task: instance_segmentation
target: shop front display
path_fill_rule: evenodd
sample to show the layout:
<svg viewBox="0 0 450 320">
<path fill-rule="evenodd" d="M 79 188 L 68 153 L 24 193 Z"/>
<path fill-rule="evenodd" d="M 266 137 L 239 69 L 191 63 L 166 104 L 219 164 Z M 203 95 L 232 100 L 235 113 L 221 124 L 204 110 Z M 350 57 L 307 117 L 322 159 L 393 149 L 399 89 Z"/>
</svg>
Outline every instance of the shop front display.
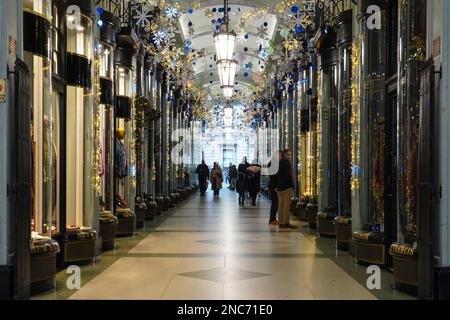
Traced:
<svg viewBox="0 0 450 320">
<path fill-rule="evenodd" d="M 420 123 L 420 81 L 421 71 L 425 63 L 426 41 L 426 15 L 422 13 L 426 11 L 426 1 L 421 0 L 407 1 L 399 0 L 399 16 L 398 23 L 400 42 L 398 55 L 399 59 L 398 72 L 398 118 L 403 120 L 398 125 L 398 148 L 399 152 L 397 160 L 398 196 L 396 241 L 390 247 L 390 254 L 393 259 L 393 265 L 396 289 L 417 293 L 419 267 L 418 263 L 420 254 L 419 249 L 418 217 L 419 205 L 419 148 L 421 143 L 419 139 Z"/>
<path fill-rule="evenodd" d="M 99 207 L 99 201 L 96 187 L 98 164 L 96 157 L 98 150 L 98 143 L 96 135 L 96 125 L 95 121 L 97 114 L 98 106 L 94 98 L 96 89 L 93 84 L 94 72 L 94 53 L 93 20 L 89 15 L 91 8 L 87 7 L 81 9 L 79 25 L 67 29 L 67 97 L 66 120 L 66 151 L 67 155 L 66 168 L 66 231 L 64 251 L 65 263 L 91 262 L 96 254 Z M 69 25 L 74 17 L 68 14 L 66 18 Z"/>
<path fill-rule="evenodd" d="M 347 249 L 351 235 L 351 218 L 338 216 L 338 154 L 337 150 L 338 134 L 338 65 L 337 36 L 335 31 L 327 23 L 320 26 L 314 38 L 314 42 L 319 62 L 318 101 L 318 133 L 319 137 L 318 150 L 319 155 L 318 164 L 318 177 L 317 181 L 319 192 L 319 200 L 318 229 L 320 234 L 331 236 L 336 236 L 336 244 L 338 249 Z"/>
<path fill-rule="evenodd" d="M 299 95 L 300 111 L 298 119 L 298 155 L 300 168 L 299 175 L 300 210 L 300 214 L 304 210 L 308 223 L 311 228 L 316 228 L 316 219 L 318 211 L 317 194 L 317 111 L 317 104 L 314 95 L 316 89 L 316 74 L 312 65 L 301 72 L 299 88 L 298 87 Z"/>
<path fill-rule="evenodd" d="M 358 262 L 388 265 L 388 257 L 387 251 L 390 243 L 389 230 L 392 226 L 385 226 L 385 215 L 391 216 L 395 211 L 385 205 L 393 205 L 395 198 L 385 203 L 385 191 L 390 190 L 388 194 L 396 193 L 394 184 L 386 184 L 386 176 L 390 176 L 389 180 L 395 184 L 395 175 L 392 171 L 395 166 L 395 157 L 392 152 L 395 144 L 389 145 L 397 140 L 389 139 L 386 144 L 385 137 L 394 138 L 395 134 L 396 105 L 394 101 L 386 108 L 385 104 L 386 62 L 386 29 L 369 31 L 366 27 L 368 17 L 364 14 L 360 14 L 358 22 L 359 26 L 359 34 L 353 46 L 352 59 L 353 85 L 352 110 L 352 164 L 353 218 L 354 229 L 353 236 L 356 258 Z M 365 12 L 368 2 L 362 2 L 359 8 L 360 13 Z M 386 19 L 386 13 L 383 9 L 382 19 Z"/>
<path fill-rule="evenodd" d="M 135 105 L 137 82 L 137 55 L 137 40 L 133 31 L 123 30 L 118 36 L 118 46 L 115 52 L 115 68 L 116 86 L 115 109 L 114 177 L 115 187 L 115 192 L 114 215 L 116 215 L 119 223 L 117 233 L 117 237 L 132 236 L 136 228 L 136 215 L 134 210 L 136 201 L 136 137 L 135 133 L 136 127 L 136 109 Z"/>
<path fill-rule="evenodd" d="M 116 38 L 117 34 L 120 30 L 120 20 L 107 11 L 103 10 L 101 16 L 103 24 L 100 30 L 100 40 L 96 45 L 95 75 L 98 80 L 99 92 L 96 93 L 99 105 L 96 118 L 96 124 L 98 132 L 97 151 L 96 159 L 98 162 L 98 168 L 96 174 L 100 213 L 99 218 L 99 237 L 101 238 L 103 250 L 114 249 L 118 222 L 117 218 L 112 214 L 114 207 L 114 139 L 115 134 L 114 125 L 115 79 L 114 64 L 114 55 L 116 44 Z"/>
<path fill-rule="evenodd" d="M 31 122 L 30 129 L 32 148 L 32 184 L 31 237 L 32 241 L 31 250 L 31 293 L 52 289 L 55 285 L 56 263 L 57 255 L 60 251 L 59 243 L 51 239 L 61 233 L 60 198 L 60 149 L 60 106 L 59 93 L 53 90 L 53 34 L 57 17 L 53 16 L 53 4 L 51 0 L 45 1 L 31 1 L 24 1 L 24 25 L 31 32 L 25 33 L 24 60 L 30 71 Z"/>
</svg>

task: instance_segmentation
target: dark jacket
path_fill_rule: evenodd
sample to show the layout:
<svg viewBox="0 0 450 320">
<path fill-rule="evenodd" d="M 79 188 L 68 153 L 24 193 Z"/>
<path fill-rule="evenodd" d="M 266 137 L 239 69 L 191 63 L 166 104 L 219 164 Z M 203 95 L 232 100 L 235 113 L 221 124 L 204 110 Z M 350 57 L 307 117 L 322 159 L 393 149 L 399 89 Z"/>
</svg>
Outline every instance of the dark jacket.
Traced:
<svg viewBox="0 0 450 320">
<path fill-rule="evenodd" d="M 261 167 L 258 165 L 251 165 L 247 170 L 247 188 L 250 193 L 258 193 L 260 190 L 261 177 L 260 170 Z"/>
<path fill-rule="evenodd" d="M 243 173 L 239 173 L 238 178 L 236 182 L 236 191 L 241 194 L 241 193 L 245 193 L 245 192 L 247 188 L 246 179 L 244 174 Z"/>
<path fill-rule="evenodd" d="M 197 167 L 196 172 L 198 175 L 198 180 L 200 181 L 204 181 L 208 180 L 210 175 L 209 174 L 209 167 L 205 164 L 201 164 Z"/>
<path fill-rule="evenodd" d="M 274 193 L 277 186 L 277 178 L 276 180 L 277 174 L 273 174 L 275 175 L 270 175 L 269 178 L 268 188 L 270 192 Z M 269 167 L 271 167 L 272 163 L 271 161 L 269 164 Z"/>
<path fill-rule="evenodd" d="M 293 175 L 291 162 L 289 160 L 285 159 L 281 159 L 279 163 L 279 168 L 278 172 L 276 176 L 276 187 L 277 191 L 284 191 L 290 188 L 294 187 Z"/>
<path fill-rule="evenodd" d="M 251 165 L 248 163 L 242 163 L 240 164 L 239 164 L 238 168 L 238 172 L 240 173 L 244 173 L 245 176 L 247 172 L 247 168 Z"/>
<path fill-rule="evenodd" d="M 237 179 L 238 175 L 238 173 L 237 169 L 235 165 L 231 165 L 229 169 L 229 173 L 228 174 L 231 179 Z"/>
</svg>

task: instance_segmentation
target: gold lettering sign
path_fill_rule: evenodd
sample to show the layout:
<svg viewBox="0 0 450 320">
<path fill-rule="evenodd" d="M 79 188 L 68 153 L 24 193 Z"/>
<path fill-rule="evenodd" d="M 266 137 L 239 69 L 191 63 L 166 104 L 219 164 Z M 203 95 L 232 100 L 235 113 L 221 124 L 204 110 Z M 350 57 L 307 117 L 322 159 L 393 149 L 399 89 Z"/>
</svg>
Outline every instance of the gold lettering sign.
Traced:
<svg viewBox="0 0 450 320">
<path fill-rule="evenodd" d="M 391 252 L 395 254 L 407 256 L 414 256 L 417 252 L 418 251 L 414 248 L 409 246 L 394 244 L 391 247 Z"/>
</svg>

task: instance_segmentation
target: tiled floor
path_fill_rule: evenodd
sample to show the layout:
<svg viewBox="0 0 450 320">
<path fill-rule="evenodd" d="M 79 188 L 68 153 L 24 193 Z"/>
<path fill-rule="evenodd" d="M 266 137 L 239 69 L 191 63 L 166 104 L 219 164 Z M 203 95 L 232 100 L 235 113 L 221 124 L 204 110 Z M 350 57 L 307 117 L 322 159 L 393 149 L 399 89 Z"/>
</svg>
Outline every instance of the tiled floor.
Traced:
<svg viewBox="0 0 450 320">
<path fill-rule="evenodd" d="M 365 267 L 354 264 L 353 259 L 347 253 L 336 251 L 333 239 L 317 238 L 314 232 L 309 230 L 303 222 L 293 221 L 301 227 L 296 231 L 280 231 L 275 227 L 268 227 L 268 214 L 270 203 L 261 197 L 257 207 L 239 208 L 235 193 L 223 190 L 220 200 L 213 200 L 211 192 L 205 199 L 196 195 L 156 222 L 148 225 L 146 231 L 140 231 L 134 239 L 123 239 L 118 241 L 118 250 L 102 254 L 95 264 L 82 267 L 82 288 L 74 293 L 65 288 L 66 273 L 62 272 L 58 275 L 57 289 L 53 292 L 40 295 L 34 299 L 227 299 L 410 299 L 414 298 L 392 289 L 393 278 L 389 271 L 382 270 L 382 290 L 369 291 L 365 285 L 368 276 Z"/>
</svg>

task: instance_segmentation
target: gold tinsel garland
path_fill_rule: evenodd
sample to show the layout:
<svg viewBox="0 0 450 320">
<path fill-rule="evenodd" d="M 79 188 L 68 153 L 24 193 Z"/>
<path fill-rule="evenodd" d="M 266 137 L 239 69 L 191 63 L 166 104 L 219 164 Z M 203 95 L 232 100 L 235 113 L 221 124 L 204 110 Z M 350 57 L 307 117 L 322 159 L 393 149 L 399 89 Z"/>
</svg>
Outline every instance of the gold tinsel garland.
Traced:
<svg viewBox="0 0 450 320">
<path fill-rule="evenodd" d="M 322 122 L 323 112 L 322 89 L 322 76 L 319 71 L 317 82 L 318 80 L 317 99 L 318 100 L 317 109 L 318 114 L 317 121 L 317 142 L 316 158 L 317 171 L 316 186 L 317 194 L 323 180 L 322 153 Z"/>
<path fill-rule="evenodd" d="M 94 59 L 94 79 L 93 83 L 94 97 L 94 102 L 95 110 L 98 110 L 94 116 L 93 130 L 94 144 L 93 149 L 94 151 L 92 184 L 95 191 L 99 194 L 101 191 L 101 184 L 102 180 L 99 173 L 99 167 L 101 164 L 101 152 L 102 154 L 101 145 L 101 137 L 100 108 L 100 98 L 101 94 L 100 75 L 100 59 L 97 53 Z"/>
<path fill-rule="evenodd" d="M 358 172 L 360 161 L 360 127 L 360 78 L 359 70 L 360 62 L 360 47 L 359 43 L 354 43 L 352 46 L 352 55 L 351 59 L 352 63 L 352 80 L 351 91 L 352 95 L 351 102 L 351 121 L 350 119 L 352 135 L 351 136 L 351 189 L 353 191 L 358 191 L 360 186 L 360 173 Z"/>
</svg>

